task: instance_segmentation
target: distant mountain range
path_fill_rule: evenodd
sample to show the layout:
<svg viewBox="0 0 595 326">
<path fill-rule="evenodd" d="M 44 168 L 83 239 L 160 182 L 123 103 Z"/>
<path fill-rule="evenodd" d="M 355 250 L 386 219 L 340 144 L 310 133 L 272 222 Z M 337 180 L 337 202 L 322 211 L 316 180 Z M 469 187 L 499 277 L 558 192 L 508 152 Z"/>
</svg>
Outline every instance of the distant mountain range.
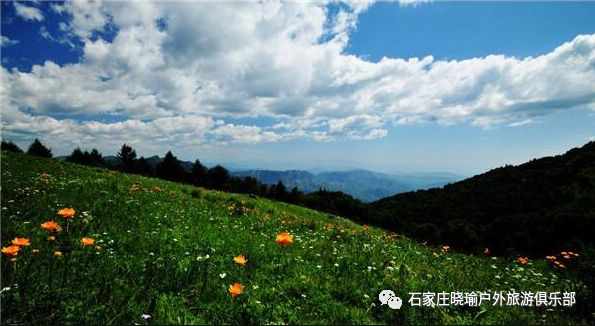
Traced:
<svg viewBox="0 0 595 326">
<path fill-rule="evenodd" d="M 295 187 L 306 193 L 316 191 L 321 188 L 329 190 L 344 192 L 366 202 L 372 201 L 396 194 L 415 190 L 439 187 L 465 178 L 451 173 L 415 173 L 394 175 L 359 169 L 352 170 L 314 173 L 302 170 L 288 170 L 284 171 L 262 170 L 232 171 L 231 175 L 239 177 L 251 176 L 264 183 L 273 184 L 281 180 L 288 189 Z"/>
<path fill-rule="evenodd" d="M 446 172 L 387 174 L 360 169 L 337 171 L 314 172 L 303 170 L 276 170 L 255 169 L 251 170 L 231 170 L 230 175 L 238 177 L 253 177 L 262 183 L 275 184 L 280 180 L 289 190 L 294 187 L 306 193 L 312 192 L 322 189 L 344 192 L 364 202 L 369 202 L 397 194 L 417 190 L 439 187 L 464 179 L 464 176 Z M 146 158 L 149 166 L 154 167 L 163 159 L 157 155 Z M 181 161 L 182 166 L 189 172 L 194 162 Z M 116 156 L 105 156 L 105 161 L 116 162 Z"/>
</svg>

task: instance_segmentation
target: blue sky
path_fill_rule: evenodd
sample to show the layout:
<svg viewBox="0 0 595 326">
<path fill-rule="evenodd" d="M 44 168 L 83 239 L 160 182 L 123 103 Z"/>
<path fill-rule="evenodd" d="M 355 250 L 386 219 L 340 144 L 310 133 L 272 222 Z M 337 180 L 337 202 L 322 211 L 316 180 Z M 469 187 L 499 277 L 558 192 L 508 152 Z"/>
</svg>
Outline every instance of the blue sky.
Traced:
<svg viewBox="0 0 595 326">
<path fill-rule="evenodd" d="M 540 156 L 558 154 L 595 138 L 595 2 L 426 2 L 406 5 L 393 2 L 329 4 L 317 3 L 251 4 L 157 3 L 25 3 L 2 2 L 2 77 L 3 81 L 2 124 L 3 137 L 24 146 L 36 135 L 51 146 L 56 154 L 67 154 L 75 147 L 97 147 L 106 154 L 113 154 L 122 142 L 130 142 L 143 155 L 161 154 L 170 149 L 182 159 L 224 163 L 233 166 L 285 169 L 329 169 L 364 168 L 387 172 L 418 171 L 448 171 L 469 175 L 507 164 L 517 164 Z"/>
</svg>

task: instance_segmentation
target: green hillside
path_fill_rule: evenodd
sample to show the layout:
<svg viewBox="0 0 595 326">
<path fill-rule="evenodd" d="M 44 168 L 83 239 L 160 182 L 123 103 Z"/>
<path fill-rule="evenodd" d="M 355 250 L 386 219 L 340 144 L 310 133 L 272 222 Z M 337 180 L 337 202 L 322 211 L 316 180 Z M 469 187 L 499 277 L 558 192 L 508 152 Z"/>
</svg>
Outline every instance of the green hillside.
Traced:
<svg viewBox="0 0 595 326">
<path fill-rule="evenodd" d="M 595 227 L 595 142 L 590 142 L 579 148 L 574 148 L 561 155 L 541 158 L 516 166 L 506 166 L 439 188 L 400 194 L 371 203 L 368 207 L 368 222 L 418 238 L 450 243 L 477 252 L 487 245 L 499 254 L 521 253 L 542 256 L 551 252 L 570 248 L 578 250 L 593 250 Z"/>
<path fill-rule="evenodd" d="M 557 270 L 547 260 L 532 260 L 520 267 L 514 258 L 508 260 L 488 256 L 471 256 L 420 244 L 401 236 L 307 209 L 264 199 L 201 189 L 190 186 L 18 154 L 2 152 L 1 244 L 7 248 L 15 237 L 28 237 L 31 245 L 22 247 L 17 257 L 2 256 L 2 322 L 6 324 L 45 324 L 68 323 L 103 324 L 321 324 L 388 324 L 568 324 L 585 323 L 591 312 L 588 288 L 574 275 L 582 257 L 561 260 L 567 268 Z M 502 307 L 485 304 L 480 307 L 410 307 L 408 292 L 433 292 L 512 291 L 576 292 L 576 304 L 572 307 Z M 389 288 L 405 301 L 399 311 L 378 303 L 378 293 Z M 62 228 L 53 241 L 40 224 L 49 220 L 57 221 Z M 292 245 L 282 246 L 275 243 L 276 236 L 285 230 L 293 236 Z M 59 209 L 74 207 L 75 217 L 68 221 L 57 215 Z M 243 292 L 233 299 L 227 289 L 236 281 L 244 286 Z M 234 263 L 233 258 L 242 253 L 248 261 L 244 266 Z M 82 237 L 92 238 L 96 243 L 83 248 Z"/>
</svg>

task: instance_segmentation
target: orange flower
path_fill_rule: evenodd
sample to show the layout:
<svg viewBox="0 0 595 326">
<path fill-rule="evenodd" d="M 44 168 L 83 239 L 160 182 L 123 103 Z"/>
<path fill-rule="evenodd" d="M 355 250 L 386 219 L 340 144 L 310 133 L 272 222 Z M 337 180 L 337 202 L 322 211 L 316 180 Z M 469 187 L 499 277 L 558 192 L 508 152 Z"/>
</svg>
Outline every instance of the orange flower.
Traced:
<svg viewBox="0 0 595 326">
<path fill-rule="evenodd" d="M 556 256 L 553 256 L 549 255 L 551 256 L 546 256 L 546 259 L 551 261 L 556 260 Z"/>
<path fill-rule="evenodd" d="M 75 210 L 72 208 L 64 208 L 58 211 L 58 215 L 66 219 L 73 219 L 75 214 Z"/>
<path fill-rule="evenodd" d="M 239 255 L 233 258 L 233 261 L 237 264 L 244 266 L 248 260 L 247 260 L 243 254 L 239 254 Z"/>
<path fill-rule="evenodd" d="M 244 287 L 242 284 L 238 283 L 233 283 L 235 284 L 230 285 L 228 290 L 231 296 L 234 297 L 234 298 L 242 293 L 244 289 Z"/>
<path fill-rule="evenodd" d="M 284 245 L 288 245 L 292 244 L 293 240 L 293 238 L 291 234 L 287 232 L 283 232 L 279 234 L 278 234 L 275 241 L 277 244 Z"/>
<path fill-rule="evenodd" d="M 48 236 L 47 239 L 49 241 L 55 241 L 56 239 L 56 237 L 54 236 Z"/>
<path fill-rule="evenodd" d="M 12 244 L 18 246 L 29 246 L 30 244 L 30 240 L 26 238 L 18 238 L 18 237 L 12 240 Z"/>
<path fill-rule="evenodd" d="M 61 257 L 62 256 L 62 252 L 60 251 L 55 251 L 54 254 L 54 256 Z"/>
<path fill-rule="evenodd" d="M 34 254 L 38 254 L 39 253 L 39 249 L 35 248 L 36 249 L 32 249 L 32 253 Z"/>
<path fill-rule="evenodd" d="M 88 247 L 86 246 L 90 246 L 94 245 L 95 241 L 93 238 L 83 237 L 81 240 L 81 242 L 84 248 Z"/>
<path fill-rule="evenodd" d="M 60 232 L 62 228 L 58 225 L 59 224 L 52 220 L 51 221 L 47 221 L 41 224 L 41 227 L 46 230 L 49 231 L 53 231 Z"/>
<path fill-rule="evenodd" d="M 450 251 L 450 246 L 446 245 L 443 245 L 442 247 L 442 251 L 445 252 L 446 252 Z"/>
<path fill-rule="evenodd" d="M 521 266 L 523 266 L 527 264 L 529 260 L 527 257 L 519 257 L 517 260 L 517 264 Z"/>
<path fill-rule="evenodd" d="M 20 250 L 20 247 L 16 245 L 10 245 L 12 246 L 4 247 L 1 249 L 1 253 L 8 256 L 17 256 Z"/>
</svg>

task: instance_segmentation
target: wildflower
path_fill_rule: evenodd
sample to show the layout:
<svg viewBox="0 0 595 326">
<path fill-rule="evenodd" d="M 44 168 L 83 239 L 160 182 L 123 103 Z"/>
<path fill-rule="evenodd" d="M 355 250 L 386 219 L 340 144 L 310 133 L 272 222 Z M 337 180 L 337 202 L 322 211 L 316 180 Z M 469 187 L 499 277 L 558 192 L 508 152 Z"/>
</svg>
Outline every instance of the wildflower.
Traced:
<svg viewBox="0 0 595 326">
<path fill-rule="evenodd" d="M 142 318 L 146 320 L 152 317 L 150 316 L 152 315 L 146 314 L 142 314 L 141 317 Z"/>
<path fill-rule="evenodd" d="M 369 226 L 367 225 L 363 225 L 363 229 L 366 230 L 370 229 L 369 228 Z"/>
<path fill-rule="evenodd" d="M 61 227 L 55 221 L 51 220 L 52 221 L 47 221 L 41 224 L 41 227 L 46 230 L 49 231 L 54 231 L 59 232 L 61 231 Z"/>
<path fill-rule="evenodd" d="M 233 260 L 236 264 L 244 266 L 246 264 L 247 260 L 244 256 L 243 254 L 239 254 L 239 255 L 233 258 Z"/>
<path fill-rule="evenodd" d="M 275 241 L 277 244 L 284 245 L 288 245 L 292 244 L 293 240 L 293 238 L 291 234 L 287 232 L 283 232 L 279 234 L 278 234 Z"/>
<path fill-rule="evenodd" d="M 565 269 L 566 267 L 566 266 L 558 261 L 555 261 L 554 263 L 554 267 L 556 268 Z"/>
<path fill-rule="evenodd" d="M 49 181 L 50 175 L 48 173 L 44 172 L 40 175 L 40 176 L 43 181 L 47 183 Z"/>
<path fill-rule="evenodd" d="M 72 208 L 64 208 L 58 211 L 58 215 L 66 219 L 73 219 L 75 214 L 75 210 Z"/>
<path fill-rule="evenodd" d="M 62 252 L 60 251 L 55 251 L 54 254 L 54 256 L 59 257 L 63 256 L 62 255 Z"/>
<path fill-rule="evenodd" d="M 10 259 L 10 261 L 15 262 L 18 260 L 16 259 L 18 258 L 14 257 Z"/>
<path fill-rule="evenodd" d="M 242 293 L 244 289 L 244 287 L 242 284 L 238 283 L 233 283 L 235 284 L 230 285 L 228 290 L 231 296 L 234 297 L 234 298 Z"/>
<path fill-rule="evenodd" d="M 56 239 L 56 237 L 54 236 L 48 236 L 47 239 L 49 241 L 55 241 Z"/>
<path fill-rule="evenodd" d="M 572 257 L 569 255 L 563 255 L 563 258 L 568 260 L 569 259 Z"/>
<path fill-rule="evenodd" d="M 552 256 L 550 255 L 545 257 L 546 259 L 551 261 L 556 260 L 556 256 Z"/>
<path fill-rule="evenodd" d="M 4 247 L 1 249 L 1 253 L 8 256 L 17 256 L 19 251 L 20 251 L 20 247 L 16 245 L 10 245 L 12 246 Z"/>
<path fill-rule="evenodd" d="M 529 260 L 528 258 L 523 256 L 524 257 L 520 257 L 517 259 L 517 263 L 519 266 L 523 266 L 527 264 Z"/>
<path fill-rule="evenodd" d="M 93 238 L 83 237 L 81 240 L 81 242 L 84 248 L 86 248 L 88 246 L 94 245 L 95 241 Z"/>
<path fill-rule="evenodd" d="M 450 251 L 450 246 L 446 245 L 443 245 L 442 247 L 442 251 L 445 252 L 446 252 Z"/>
<path fill-rule="evenodd" d="M 226 277 L 226 273 L 222 273 L 218 275 L 220 276 L 219 277 L 222 279 L 224 279 Z"/>
<path fill-rule="evenodd" d="M 30 240 L 26 238 L 18 238 L 18 237 L 12 240 L 12 244 L 18 246 L 29 246 L 30 244 Z"/>
<path fill-rule="evenodd" d="M 490 251 L 488 247 L 486 247 L 483 252 L 485 255 L 489 255 L 490 253 Z"/>
</svg>

